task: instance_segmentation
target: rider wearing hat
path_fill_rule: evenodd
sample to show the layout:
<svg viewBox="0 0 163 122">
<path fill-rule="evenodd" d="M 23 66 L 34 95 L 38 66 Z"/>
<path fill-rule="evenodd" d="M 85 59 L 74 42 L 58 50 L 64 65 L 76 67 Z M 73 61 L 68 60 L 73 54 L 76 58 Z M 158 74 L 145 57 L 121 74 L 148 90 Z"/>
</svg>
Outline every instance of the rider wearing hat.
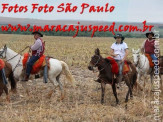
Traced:
<svg viewBox="0 0 163 122">
<path fill-rule="evenodd" d="M 45 48 L 44 50 L 44 44 L 42 39 L 40 38 L 44 36 L 40 33 L 41 32 L 36 31 L 32 33 L 34 36 L 35 41 L 33 45 L 31 46 L 30 47 L 31 51 L 32 49 L 32 55 L 27 63 L 26 74 L 24 81 L 28 81 L 32 68 L 33 65 L 44 53 Z"/>
<path fill-rule="evenodd" d="M 153 32 L 149 32 L 145 34 L 147 35 L 145 36 L 149 39 L 146 39 L 143 43 L 141 49 L 141 51 L 144 55 L 144 53 L 149 54 L 152 59 L 153 60 L 157 60 L 157 57 L 156 57 L 154 52 L 155 48 L 155 42 L 154 33 Z"/>
<path fill-rule="evenodd" d="M 119 68 L 119 74 L 117 82 L 118 80 L 118 84 L 117 84 L 119 88 L 119 84 L 122 80 L 122 76 L 123 78 L 122 74 L 124 62 L 124 59 L 125 61 L 128 55 L 128 47 L 126 43 L 122 41 L 125 39 L 122 35 L 123 34 L 118 34 L 114 37 L 116 41 L 116 42 L 112 44 L 111 49 L 111 56 L 115 59 L 118 64 Z"/>
</svg>

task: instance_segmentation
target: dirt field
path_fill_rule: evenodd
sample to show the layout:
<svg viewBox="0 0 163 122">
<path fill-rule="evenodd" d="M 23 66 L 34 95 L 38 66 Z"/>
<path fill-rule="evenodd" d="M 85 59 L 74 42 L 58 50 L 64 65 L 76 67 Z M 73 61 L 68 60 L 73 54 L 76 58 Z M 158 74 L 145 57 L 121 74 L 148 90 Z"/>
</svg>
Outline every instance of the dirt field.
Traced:
<svg viewBox="0 0 163 122">
<path fill-rule="evenodd" d="M 51 83 L 44 84 L 41 78 L 35 82 L 36 81 L 29 81 L 28 84 L 30 89 L 31 97 L 27 97 L 25 91 L 19 82 L 17 87 L 18 93 L 11 96 L 11 103 L 7 105 L 5 98 L 5 94 L 3 94 L 0 100 L 0 122 L 9 122 L 7 121 L 16 122 L 22 121 L 57 122 L 68 121 L 79 122 L 83 121 L 90 122 L 102 121 L 107 122 L 153 122 L 154 111 L 153 106 L 151 102 L 153 99 L 153 93 L 150 93 L 150 81 L 146 80 L 146 91 L 137 93 L 135 91 L 133 100 L 129 100 L 126 108 L 125 97 L 127 92 L 127 88 L 124 84 L 122 90 L 117 90 L 118 94 L 118 97 L 120 101 L 120 105 L 116 106 L 114 96 L 110 85 L 107 85 L 106 92 L 105 100 L 105 104 L 103 105 L 100 104 L 101 93 L 100 84 L 94 81 L 97 77 L 98 73 L 93 73 L 87 69 L 87 67 L 92 55 L 94 54 L 94 50 L 98 47 L 101 51 L 101 53 L 109 53 L 110 48 L 111 44 L 115 41 L 113 38 L 92 38 L 80 37 L 76 38 L 68 37 L 52 37 L 46 36 L 42 39 L 46 42 L 46 55 L 50 55 L 57 59 L 65 61 L 69 66 L 72 73 L 76 81 L 76 87 L 73 89 L 70 83 L 66 81 L 64 75 L 62 75 L 61 80 L 64 86 L 65 91 L 66 95 L 63 101 L 60 100 L 60 91 L 58 87 L 49 100 L 46 96 L 53 87 Z M 0 35 L 0 49 L 5 44 L 14 51 L 18 52 L 27 46 L 33 44 L 34 40 L 32 35 L 4 35 Z M 131 49 L 133 48 L 138 49 L 141 45 L 144 39 L 137 39 L 133 38 L 124 40 L 128 44 L 130 51 L 129 59 L 132 60 Z M 160 97 L 160 116 L 162 116 L 163 106 L 163 93 Z M 163 47 L 163 39 L 160 39 L 160 47 Z M 110 54 L 101 54 L 105 57 Z M 163 55 L 163 48 L 161 48 L 161 52 Z"/>
</svg>

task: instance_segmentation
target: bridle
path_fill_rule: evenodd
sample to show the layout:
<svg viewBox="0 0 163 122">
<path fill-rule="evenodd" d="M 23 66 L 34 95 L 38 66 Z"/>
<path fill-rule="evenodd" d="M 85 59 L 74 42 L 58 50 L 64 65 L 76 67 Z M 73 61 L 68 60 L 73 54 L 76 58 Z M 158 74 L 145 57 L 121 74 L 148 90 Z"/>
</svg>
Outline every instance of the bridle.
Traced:
<svg viewBox="0 0 163 122">
<path fill-rule="evenodd" d="M 97 56 L 98 56 L 98 60 L 97 61 L 92 67 L 96 67 L 99 62 L 101 58 L 99 55 L 94 55 Z M 108 65 L 105 65 L 102 69 L 98 70 L 100 72 L 106 68 L 106 66 L 110 65 L 111 67 L 113 66 L 109 63 L 106 64 Z M 112 75 L 112 81 L 111 85 L 113 85 L 113 81 L 115 80 L 113 80 L 114 78 Z M 104 81 L 104 80 L 100 78 L 100 76 L 99 74 L 98 78 L 103 81 Z"/>
<path fill-rule="evenodd" d="M 95 67 L 96 67 L 99 62 L 101 58 L 99 55 L 94 55 L 98 57 L 98 59 L 96 63 L 94 64 L 92 63 L 94 68 Z"/>
<path fill-rule="evenodd" d="M 98 56 L 98 60 L 97 61 L 92 67 L 96 67 L 99 62 L 101 58 L 99 55 L 96 55 L 94 56 Z M 103 68 L 99 70 L 99 72 L 105 69 L 105 68 L 109 63 L 111 67 L 111 64 L 109 62 L 108 64 L 103 67 Z"/>
<path fill-rule="evenodd" d="M 6 57 L 7 49 L 6 45 L 1 52 L 0 55 L 2 58 L 7 58 Z M 3 55 L 5 52 L 5 56 L 3 57 Z"/>
<path fill-rule="evenodd" d="M 142 69 L 145 65 L 146 61 L 146 57 L 143 65 L 141 68 L 139 64 L 140 64 L 140 57 L 139 53 L 137 53 L 138 55 L 138 60 L 135 66 L 139 68 L 140 69 Z"/>
<path fill-rule="evenodd" d="M 3 49 L 3 50 L 0 54 L 1 57 L 4 58 L 6 58 L 7 49 L 6 45 Z M 7 62 L 11 60 L 20 55 L 19 53 L 21 53 L 28 48 L 30 47 L 28 46 L 23 49 L 24 50 L 18 51 L 20 52 L 11 58 L 5 61 Z M 21 55 L 18 62 L 19 63 L 17 63 L 12 72 L 16 71 L 15 70 L 18 66 L 22 66 L 23 65 L 19 64 L 21 60 Z M 5 53 L 5 56 L 3 57 L 3 53 Z"/>
</svg>

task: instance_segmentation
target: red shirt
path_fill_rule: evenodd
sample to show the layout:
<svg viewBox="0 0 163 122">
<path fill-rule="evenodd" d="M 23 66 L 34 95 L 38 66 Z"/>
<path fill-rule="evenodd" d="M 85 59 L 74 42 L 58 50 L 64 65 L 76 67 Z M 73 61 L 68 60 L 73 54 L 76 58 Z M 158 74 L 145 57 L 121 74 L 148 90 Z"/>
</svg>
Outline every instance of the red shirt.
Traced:
<svg viewBox="0 0 163 122">
<path fill-rule="evenodd" d="M 150 54 L 154 54 L 154 48 L 155 50 L 154 44 L 155 46 L 155 40 L 148 41 L 150 40 L 148 39 L 147 39 L 144 46 L 145 50 L 145 53 Z"/>
</svg>

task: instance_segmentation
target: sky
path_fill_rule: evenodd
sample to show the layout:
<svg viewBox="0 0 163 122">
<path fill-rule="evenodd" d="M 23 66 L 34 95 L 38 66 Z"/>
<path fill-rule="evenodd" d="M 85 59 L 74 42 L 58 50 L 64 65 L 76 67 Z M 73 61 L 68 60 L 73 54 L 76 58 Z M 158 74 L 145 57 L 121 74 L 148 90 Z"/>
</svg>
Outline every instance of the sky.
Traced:
<svg viewBox="0 0 163 122">
<path fill-rule="evenodd" d="M 112 21 L 119 22 L 143 22 L 145 19 L 148 23 L 149 22 L 163 23 L 163 9 L 162 4 L 163 6 L 163 0 L 0 0 L 0 11 L 2 11 L 2 4 L 4 3 L 8 3 L 9 5 L 13 5 L 18 4 L 19 6 L 23 5 L 27 5 L 29 10 L 25 13 L 14 13 L 12 12 L 10 13 L 6 11 L 4 13 L 0 13 L 1 18 L 2 17 L 6 17 L 27 18 L 39 19 L 50 20 L 86 20 L 103 21 L 114 22 Z M 89 13 L 88 11 L 88 7 L 83 14 L 80 14 L 81 10 L 81 4 L 83 3 L 87 3 L 91 5 L 98 6 L 105 6 L 106 3 L 109 3 L 109 7 L 111 6 L 115 6 L 115 7 L 114 11 L 110 13 L 111 12 L 104 13 L 106 12 L 100 13 Z M 34 13 L 31 13 L 32 8 L 31 4 L 33 3 L 39 3 L 39 5 L 43 5 L 48 4 L 49 6 L 51 5 L 55 7 L 53 12 L 49 13 L 39 13 L 35 11 Z M 57 8 L 57 6 L 61 4 L 62 3 L 72 3 L 72 5 L 75 5 L 79 7 L 75 13 L 66 13 L 62 12 L 60 13 L 56 12 Z"/>
</svg>

